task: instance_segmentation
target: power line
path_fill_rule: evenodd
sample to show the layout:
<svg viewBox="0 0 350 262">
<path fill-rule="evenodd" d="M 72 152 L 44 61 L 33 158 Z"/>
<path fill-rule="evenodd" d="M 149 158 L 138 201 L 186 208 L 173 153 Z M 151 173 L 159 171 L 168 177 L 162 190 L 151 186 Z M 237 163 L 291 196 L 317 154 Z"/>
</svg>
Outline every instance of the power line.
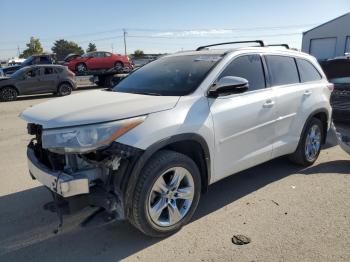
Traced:
<svg viewBox="0 0 350 262">
<path fill-rule="evenodd" d="M 180 29 L 160 29 L 138 28 L 117 28 L 109 30 L 94 32 L 84 33 L 80 34 L 64 35 L 53 37 L 45 38 L 41 38 L 40 41 L 43 42 L 61 39 L 66 38 L 76 38 L 88 36 L 92 35 L 96 35 L 116 32 L 125 30 L 129 31 L 152 32 L 170 32 L 174 33 L 179 32 L 204 31 L 213 31 L 217 30 L 228 31 L 241 31 L 264 30 L 273 30 L 290 29 L 295 28 L 313 26 L 317 24 L 299 24 L 297 25 L 271 26 L 258 27 L 224 28 L 222 29 L 214 28 Z M 3 44 L 8 43 L 23 42 L 26 40 L 16 40 L 12 41 L 0 41 Z"/>
<path fill-rule="evenodd" d="M 238 39 L 251 38 L 262 38 L 275 37 L 286 36 L 299 35 L 302 33 L 298 32 L 293 32 L 295 33 L 281 33 L 277 34 L 255 35 L 237 35 L 225 36 L 209 35 L 187 36 L 169 36 L 135 35 L 128 35 L 129 38 L 154 39 L 177 39 L 182 40 L 205 39 L 235 39 L 240 38 Z M 92 40 L 81 41 L 75 42 L 78 44 L 92 42 L 96 42 L 115 39 L 118 38 L 124 38 L 124 52 L 127 53 L 126 48 L 126 37 L 127 31 L 125 31 L 123 35 L 119 35 L 110 37 L 96 39 Z M 25 49 L 25 47 L 19 47 L 15 48 L 11 48 L 6 49 L 0 49 L 0 51 L 13 51 L 18 49 L 16 48 L 19 48 Z"/>
</svg>

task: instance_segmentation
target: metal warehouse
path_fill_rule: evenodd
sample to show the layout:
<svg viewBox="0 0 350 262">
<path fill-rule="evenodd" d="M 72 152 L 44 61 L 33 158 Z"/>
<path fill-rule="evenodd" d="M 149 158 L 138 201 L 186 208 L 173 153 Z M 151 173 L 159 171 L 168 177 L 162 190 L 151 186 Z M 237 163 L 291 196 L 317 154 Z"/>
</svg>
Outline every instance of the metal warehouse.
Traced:
<svg viewBox="0 0 350 262">
<path fill-rule="evenodd" d="M 318 26 L 310 30 L 303 33 L 302 46 L 302 51 L 309 53 L 316 57 L 319 60 L 324 60 L 340 56 L 344 56 L 345 53 L 350 53 L 350 12 L 343 15 Z"/>
</svg>

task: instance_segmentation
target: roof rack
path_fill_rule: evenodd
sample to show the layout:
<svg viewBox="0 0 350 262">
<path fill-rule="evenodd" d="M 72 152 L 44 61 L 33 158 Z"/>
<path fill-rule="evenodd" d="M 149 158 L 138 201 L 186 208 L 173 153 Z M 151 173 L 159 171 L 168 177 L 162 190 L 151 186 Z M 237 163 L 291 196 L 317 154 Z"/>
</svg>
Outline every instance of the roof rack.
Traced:
<svg viewBox="0 0 350 262">
<path fill-rule="evenodd" d="M 257 43 L 262 47 L 266 46 L 265 45 L 263 41 L 261 40 L 253 40 L 249 41 L 243 41 L 227 42 L 214 44 L 203 46 L 198 47 L 196 50 L 197 51 L 203 50 L 204 49 L 208 47 L 223 45 L 233 44 L 250 43 Z"/>
<path fill-rule="evenodd" d="M 272 45 L 268 45 L 268 47 L 271 46 L 281 46 L 287 48 L 285 49 L 290 49 L 289 45 L 287 44 L 270 44 Z"/>
</svg>

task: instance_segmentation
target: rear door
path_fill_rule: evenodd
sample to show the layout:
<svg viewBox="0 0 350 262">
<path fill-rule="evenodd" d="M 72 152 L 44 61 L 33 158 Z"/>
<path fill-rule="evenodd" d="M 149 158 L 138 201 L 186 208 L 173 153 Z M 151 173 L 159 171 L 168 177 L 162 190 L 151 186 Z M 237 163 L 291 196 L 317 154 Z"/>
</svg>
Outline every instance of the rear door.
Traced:
<svg viewBox="0 0 350 262">
<path fill-rule="evenodd" d="M 110 69 L 108 68 L 113 68 L 114 66 L 114 62 L 115 62 L 113 58 L 112 59 L 112 54 L 107 52 L 103 52 L 104 57 L 103 64 L 103 68 Z"/>
<path fill-rule="evenodd" d="M 40 91 L 44 93 L 47 92 L 55 92 L 57 88 L 58 78 L 59 76 L 54 67 L 46 66 L 45 67 L 41 67 L 41 71 L 40 78 L 42 88 Z"/>
<path fill-rule="evenodd" d="M 276 134 L 274 146 L 273 157 L 291 153 L 296 149 L 306 119 L 311 112 L 312 108 L 317 102 L 318 91 L 320 86 L 319 81 L 322 77 L 310 62 L 306 60 L 288 56 L 276 55 L 266 55 L 265 57 L 269 72 L 271 85 L 272 84 L 276 94 L 277 110 L 278 117 L 276 121 Z"/>
<path fill-rule="evenodd" d="M 235 58 L 224 70 L 217 79 L 219 79 L 225 76 L 232 76 L 243 77 L 249 81 L 249 89 L 246 93 L 221 96 L 217 98 L 209 98 L 209 104 L 213 119 L 215 134 L 215 165 L 214 165 L 216 177 L 213 179 L 217 180 L 242 170 L 266 161 L 270 159 L 272 154 L 272 145 L 275 132 L 274 121 L 276 117 L 275 108 L 275 96 L 272 88 L 267 87 L 262 60 L 260 54 L 247 54 Z"/>
</svg>

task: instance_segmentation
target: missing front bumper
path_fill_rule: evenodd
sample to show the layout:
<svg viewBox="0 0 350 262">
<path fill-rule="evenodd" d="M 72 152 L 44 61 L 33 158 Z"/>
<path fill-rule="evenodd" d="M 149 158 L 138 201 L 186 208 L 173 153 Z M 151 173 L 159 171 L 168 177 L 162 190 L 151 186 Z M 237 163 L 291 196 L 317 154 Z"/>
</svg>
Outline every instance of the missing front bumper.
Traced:
<svg viewBox="0 0 350 262">
<path fill-rule="evenodd" d="M 49 169 L 44 165 L 40 163 L 36 157 L 33 149 L 29 148 L 27 150 L 27 154 L 29 171 L 33 179 L 37 180 L 44 185 L 54 192 L 64 197 L 68 197 L 83 194 L 89 193 L 89 182 L 88 178 L 78 174 L 79 175 L 72 176 L 61 171 L 54 171 Z"/>
</svg>

